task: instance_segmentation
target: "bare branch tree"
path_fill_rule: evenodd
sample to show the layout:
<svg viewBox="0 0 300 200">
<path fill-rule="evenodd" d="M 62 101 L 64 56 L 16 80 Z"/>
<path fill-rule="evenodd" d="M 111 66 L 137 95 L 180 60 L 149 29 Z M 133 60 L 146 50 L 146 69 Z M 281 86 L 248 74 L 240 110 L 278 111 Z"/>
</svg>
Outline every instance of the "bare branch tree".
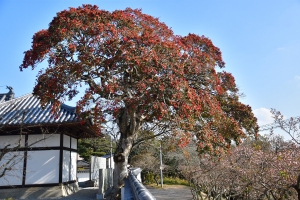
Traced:
<svg viewBox="0 0 300 200">
<path fill-rule="evenodd" d="M 298 145 L 300 145 L 300 117 L 292 117 L 288 119 L 284 119 L 284 115 L 280 113 L 282 112 L 275 110 L 277 109 L 271 109 L 271 113 L 273 114 L 274 122 L 274 127 L 278 127 L 282 130 L 286 132 L 291 138 L 293 142 L 294 142 Z"/>
<path fill-rule="evenodd" d="M 198 198 L 203 199 L 270 199 L 297 199 L 298 190 L 294 190 L 298 185 L 300 166 L 299 168 L 300 156 L 299 149 L 295 144 L 285 142 L 278 144 L 279 140 L 271 137 L 266 139 L 263 143 L 253 140 L 245 141 L 242 145 L 232 149 L 231 153 L 226 156 L 219 158 L 207 155 L 199 158 L 200 164 L 189 163 L 181 166 L 182 172 L 186 178 L 190 181 L 193 186 L 193 190 L 198 194 Z M 195 156 L 191 159 L 197 159 Z M 280 148 L 273 148 L 276 147 L 280 146 Z M 262 145 L 266 145 L 264 148 Z"/>
</svg>

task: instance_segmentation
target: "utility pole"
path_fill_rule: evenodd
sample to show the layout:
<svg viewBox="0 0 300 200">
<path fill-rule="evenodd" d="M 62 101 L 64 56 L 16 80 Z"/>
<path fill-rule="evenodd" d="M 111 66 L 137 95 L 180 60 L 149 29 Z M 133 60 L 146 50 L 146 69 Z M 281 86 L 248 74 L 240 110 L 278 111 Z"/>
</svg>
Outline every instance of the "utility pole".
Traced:
<svg viewBox="0 0 300 200">
<path fill-rule="evenodd" d="M 112 137 L 110 137 L 110 168 L 112 168 Z"/>
<path fill-rule="evenodd" d="M 161 186 L 163 189 L 163 171 L 162 171 L 164 167 L 163 168 L 162 159 L 162 152 L 161 141 L 160 143 L 160 170 L 161 182 Z"/>
<path fill-rule="evenodd" d="M 113 178 L 113 174 L 112 159 L 113 159 L 112 152 L 112 138 L 110 135 L 110 163 L 111 177 L 111 184 L 108 186 L 112 187 L 113 185 L 113 181 L 114 183 Z"/>
</svg>

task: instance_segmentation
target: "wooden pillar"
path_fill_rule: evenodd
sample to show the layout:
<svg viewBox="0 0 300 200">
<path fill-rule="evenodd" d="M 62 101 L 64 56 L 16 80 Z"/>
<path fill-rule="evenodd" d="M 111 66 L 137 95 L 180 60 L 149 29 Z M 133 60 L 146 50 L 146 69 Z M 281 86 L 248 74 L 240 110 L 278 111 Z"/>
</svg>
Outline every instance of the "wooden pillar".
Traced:
<svg viewBox="0 0 300 200">
<path fill-rule="evenodd" d="M 62 179 L 63 165 L 63 135 L 64 134 L 60 133 L 60 149 L 59 164 L 59 183 L 62 183 Z"/>
<path fill-rule="evenodd" d="M 26 177 L 27 166 L 28 150 L 28 134 L 26 134 L 25 137 L 25 145 L 24 154 L 23 163 L 23 167 L 22 182 L 22 187 L 26 186 L 25 185 Z"/>
</svg>

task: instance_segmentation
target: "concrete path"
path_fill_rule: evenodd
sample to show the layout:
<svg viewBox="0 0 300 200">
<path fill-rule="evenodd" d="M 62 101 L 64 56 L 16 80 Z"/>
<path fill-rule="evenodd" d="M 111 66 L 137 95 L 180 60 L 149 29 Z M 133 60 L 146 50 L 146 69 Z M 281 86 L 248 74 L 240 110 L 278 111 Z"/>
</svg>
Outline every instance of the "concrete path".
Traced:
<svg viewBox="0 0 300 200">
<path fill-rule="evenodd" d="M 151 186 L 146 186 L 146 187 L 153 196 L 158 200 L 193 200 L 192 195 L 189 187 L 181 185 L 164 185 L 164 187 L 162 188 Z"/>
<path fill-rule="evenodd" d="M 62 197 L 44 198 L 27 198 L 26 200 L 60 200 L 95 200 L 98 192 L 98 188 L 96 187 L 88 187 L 86 188 L 79 188 L 81 189 L 77 192 L 73 194 L 66 197 Z M 16 200 L 21 200 L 19 199 L 13 199 Z M 0 199 L 1 200 L 1 196 Z"/>
<path fill-rule="evenodd" d="M 147 188 L 157 200 L 192 200 L 192 195 L 189 187 L 181 185 L 164 185 L 164 188 L 162 188 L 154 186 L 146 186 Z M 66 197 L 50 198 L 43 198 L 43 200 L 91 200 L 95 200 L 98 189 L 97 187 L 92 187 L 90 188 L 81 188 L 78 192 Z M 38 200 L 36 199 L 27 199 L 30 200 Z"/>
</svg>

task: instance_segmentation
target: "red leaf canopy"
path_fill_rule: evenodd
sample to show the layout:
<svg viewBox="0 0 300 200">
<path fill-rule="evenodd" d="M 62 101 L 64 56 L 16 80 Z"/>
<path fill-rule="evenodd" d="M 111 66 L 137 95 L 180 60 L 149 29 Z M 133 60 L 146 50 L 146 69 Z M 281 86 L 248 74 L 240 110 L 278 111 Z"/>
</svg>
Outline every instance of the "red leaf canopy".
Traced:
<svg viewBox="0 0 300 200">
<path fill-rule="evenodd" d="M 111 12 L 101 10 L 97 6 L 85 5 L 77 8 L 71 8 L 58 13 L 51 22 L 48 29 L 39 31 L 34 35 L 31 49 L 25 52 L 24 60 L 19 70 L 30 67 L 34 68 L 45 59 L 49 62 L 49 67 L 39 72 L 34 92 L 41 100 L 42 104 L 53 103 L 53 112 L 67 99 L 71 99 L 79 93 L 78 89 L 82 84 L 86 84 L 87 88 L 77 104 L 77 110 L 82 117 L 93 116 L 98 127 L 105 120 L 103 116 L 105 112 L 113 113 L 117 117 L 124 108 L 139 121 L 153 123 L 158 122 L 163 123 L 167 121 L 174 135 L 179 138 L 179 145 L 185 146 L 191 138 L 198 140 L 199 150 L 210 150 L 218 154 L 224 149 L 229 148 L 232 140 L 238 141 L 248 133 L 256 133 L 258 128 L 250 107 L 239 102 L 238 93 L 233 76 L 229 73 L 216 71 L 216 67 L 223 68 L 225 64 L 222 59 L 220 50 L 206 37 L 193 34 L 182 36 L 174 35 L 171 29 L 154 17 L 144 14 L 139 10 L 128 9 Z M 98 99 L 105 99 L 109 101 L 111 106 L 103 106 Z"/>
</svg>

